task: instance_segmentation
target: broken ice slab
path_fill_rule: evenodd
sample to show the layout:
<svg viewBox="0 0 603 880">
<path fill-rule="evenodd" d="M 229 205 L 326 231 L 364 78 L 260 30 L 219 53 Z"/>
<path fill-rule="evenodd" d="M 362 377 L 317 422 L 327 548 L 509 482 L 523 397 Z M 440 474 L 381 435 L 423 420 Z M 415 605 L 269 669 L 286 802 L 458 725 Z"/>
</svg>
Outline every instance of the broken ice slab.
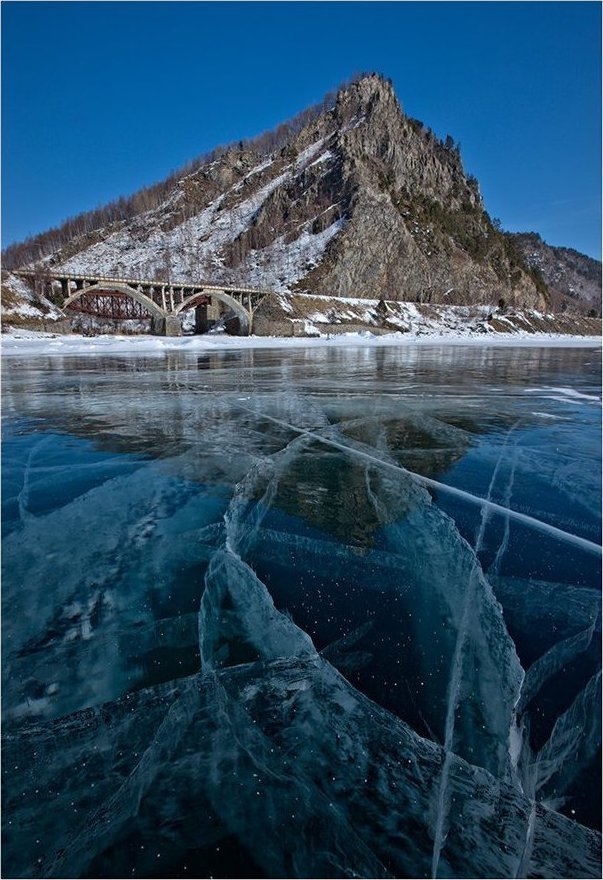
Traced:
<svg viewBox="0 0 603 880">
<path fill-rule="evenodd" d="M 518 645 L 520 656 L 526 665 L 530 664 L 560 640 L 570 637 L 594 624 L 596 633 L 601 634 L 601 591 L 570 584 L 540 580 L 533 578 L 499 577 L 488 575 L 501 606 L 511 634 Z"/>
<path fill-rule="evenodd" d="M 199 643 L 203 669 L 218 669 L 263 659 L 268 660 L 293 654 L 297 656 L 314 655 L 315 649 L 309 636 L 286 616 L 276 610 L 265 588 L 251 568 L 232 552 L 220 550 L 213 555 L 206 576 L 206 585 L 201 602 L 199 618 Z"/>
<path fill-rule="evenodd" d="M 120 623 L 97 632 L 83 642 L 77 638 L 38 647 L 31 646 L 5 663 L 6 678 L 3 688 L 3 723 L 6 728 L 26 719 L 53 719 L 67 714 L 82 706 L 91 707 L 105 702 L 108 695 L 120 695 L 128 691 L 152 684 L 187 676 L 199 670 L 198 623 L 196 612 L 158 620 L 139 621 L 136 625 Z"/>
<path fill-rule="evenodd" d="M 439 778 L 443 762 L 443 749 L 417 736 L 409 727 L 354 690 L 327 662 L 316 655 L 236 666 L 130 694 L 114 703 L 50 723 L 26 725 L 4 736 L 4 874 L 16 877 L 179 876 L 185 865 L 192 876 L 208 876 L 208 863 L 214 876 L 430 877 Z M 600 875 L 600 835 L 539 806 L 529 827 L 532 805 L 518 790 L 452 755 L 448 788 L 450 803 L 437 877 L 515 877 L 522 858 L 528 867 L 523 877 L 596 877 Z M 531 845 L 525 854 L 529 828 Z"/>
<path fill-rule="evenodd" d="M 530 579 L 490 577 L 496 596 L 501 604 L 505 621 L 526 672 L 518 707 L 529 719 L 529 737 L 534 750 L 539 751 L 549 738 L 557 718 L 567 711 L 577 695 L 600 669 L 601 605 L 600 591 L 564 583 L 557 583 Z"/>
<path fill-rule="evenodd" d="M 372 510 L 373 550 L 361 545 L 354 560 L 349 548 L 302 536 L 271 533 L 266 540 L 252 500 L 276 482 L 269 499 L 275 508 L 282 499 L 283 483 L 267 468 L 257 470 L 257 481 L 247 478 L 247 506 L 242 505 L 246 490 L 242 483 L 231 505 L 237 512 L 237 533 L 244 534 L 248 557 L 279 608 L 289 609 L 295 621 L 324 647 L 370 618 L 377 625 L 358 648 L 376 659 L 352 681 L 421 731 L 471 761 L 500 776 L 509 770 L 509 731 L 523 673 L 497 603 L 471 548 L 460 536 L 453 522 L 433 505 L 428 494 L 405 473 L 385 474 L 370 463 L 353 463 L 351 470 L 344 458 L 343 469 L 359 506 Z M 320 464 L 339 474 L 342 457 L 329 452 L 320 457 Z M 264 515 L 262 522 L 278 523 L 276 515 Z M 288 458 L 286 474 L 291 474 L 292 464 Z M 304 449 L 298 450 L 298 458 L 304 458 Z"/>
<path fill-rule="evenodd" d="M 601 788 L 601 674 L 599 670 L 578 695 L 568 710 L 557 719 L 550 738 L 535 759 L 534 775 L 538 798 L 554 805 L 556 809 L 562 809 L 565 814 L 596 828 L 601 820 L 599 811 Z"/>
<path fill-rule="evenodd" d="M 391 413 L 385 414 L 378 420 L 372 417 L 343 420 L 336 425 L 343 439 L 356 441 L 366 446 L 390 455 L 394 461 L 411 471 L 427 476 L 437 476 L 445 472 L 466 455 L 469 448 L 476 440 L 470 432 L 433 416 L 407 407 L 403 412 L 392 418 Z"/>
<path fill-rule="evenodd" d="M 595 627 L 594 622 L 586 629 L 569 638 L 560 640 L 528 667 L 521 689 L 520 699 L 517 707 L 519 712 L 523 711 L 538 695 L 544 685 L 560 672 L 567 673 L 575 659 L 589 651 L 592 644 Z M 596 666 L 598 652 L 595 648 L 593 659 Z"/>
</svg>

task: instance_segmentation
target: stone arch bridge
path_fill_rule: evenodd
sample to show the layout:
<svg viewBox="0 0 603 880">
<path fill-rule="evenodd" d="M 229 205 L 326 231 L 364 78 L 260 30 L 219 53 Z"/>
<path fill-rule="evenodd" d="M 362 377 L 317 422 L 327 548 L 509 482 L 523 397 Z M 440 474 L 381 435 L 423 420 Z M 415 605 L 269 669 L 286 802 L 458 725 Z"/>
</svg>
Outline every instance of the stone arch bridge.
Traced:
<svg viewBox="0 0 603 880">
<path fill-rule="evenodd" d="M 71 307 L 79 311 L 100 317 L 123 318 L 151 318 L 151 331 L 157 336 L 179 336 L 182 332 L 180 316 L 182 312 L 194 307 L 197 333 L 207 329 L 208 309 L 220 302 L 226 305 L 239 319 L 241 335 L 252 334 L 254 312 L 270 291 L 244 287 L 235 287 L 178 281 L 157 281 L 99 276 L 90 274 L 30 271 L 16 271 L 17 275 L 34 283 L 39 290 L 64 309 Z"/>
</svg>

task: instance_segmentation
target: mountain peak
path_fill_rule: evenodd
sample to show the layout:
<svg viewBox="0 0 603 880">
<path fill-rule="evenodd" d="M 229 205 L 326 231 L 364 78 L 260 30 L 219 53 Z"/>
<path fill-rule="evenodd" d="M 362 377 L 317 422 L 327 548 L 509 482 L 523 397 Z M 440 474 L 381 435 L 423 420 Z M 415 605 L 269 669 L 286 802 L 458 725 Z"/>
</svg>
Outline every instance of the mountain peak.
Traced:
<svg viewBox="0 0 603 880">
<path fill-rule="evenodd" d="M 403 113 L 390 81 L 375 73 L 361 76 L 294 120 L 259 138 L 223 149 L 163 186 L 145 192 L 128 214 L 83 232 L 77 228 L 43 259 L 47 266 L 110 276 L 158 279 L 168 277 L 269 288 L 278 292 L 295 291 L 381 299 L 470 304 L 495 302 L 544 307 L 544 288 L 500 230 L 494 228 L 483 208 L 476 181 L 465 176 L 458 151 L 450 138 L 443 144 L 427 127 Z"/>
<path fill-rule="evenodd" d="M 379 74 L 372 73 L 363 75 L 338 91 L 335 111 L 338 120 L 344 122 L 358 113 L 367 115 L 375 111 L 377 107 L 383 108 L 387 106 L 394 112 L 400 112 L 401 108 L 396 97 L 390 80 Z"/>
<path fill-rule="evenodd" d="M 390 99 L 395 97 L 392 82 L 382 74 L 374 73 L 366 73 L 355 78 L 348 84 L 343 86 L 338 93 L 338 97 L 342 97 L 346 95 L 353 95 L 359 100 L 366 102 L 376 99 L 380 99 L 386 97 Z"/>
</svg>

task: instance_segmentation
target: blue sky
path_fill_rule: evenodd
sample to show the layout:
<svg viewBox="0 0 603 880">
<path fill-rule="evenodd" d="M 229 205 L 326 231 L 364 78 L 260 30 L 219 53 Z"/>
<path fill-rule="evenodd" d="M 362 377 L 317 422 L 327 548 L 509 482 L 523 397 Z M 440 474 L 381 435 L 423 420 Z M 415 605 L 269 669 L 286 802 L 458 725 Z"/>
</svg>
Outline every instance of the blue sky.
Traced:
<svg viewBox="0 0 603 880">
<path fill-rule="evenodd" d="M 566 2 L 233 3 L 155 2 L 7 2 L 2 3 L 2 237 L 4 246 L 155 181 L 214 146 L 265 131 L 314 102 L 357 71 L 378 71 L 391 78 L 404 109 L 443 137 L 449 132 L 460 145 L 466 171 L 478 177 L 488 212 L 510 230 L 536 230 L 551 244 L 568 246 L 601 258 L 601 4 Z"/>
</svg>

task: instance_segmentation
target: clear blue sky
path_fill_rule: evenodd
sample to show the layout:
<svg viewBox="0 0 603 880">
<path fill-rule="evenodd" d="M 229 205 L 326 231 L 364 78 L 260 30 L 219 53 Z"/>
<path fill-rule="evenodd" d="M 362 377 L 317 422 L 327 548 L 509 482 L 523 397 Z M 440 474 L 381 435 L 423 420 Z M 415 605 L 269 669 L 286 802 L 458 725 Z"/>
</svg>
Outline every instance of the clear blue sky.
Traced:
<svg viewBox="0 0 603 880">
<path fill-rule="evenodd" d="M 461 143 L 465 169 L 479 179 L 488 212 L 510 230 L 536 230 L 552 244 L 569 246 L 601 258 L 601 4 L 566 2 L 235 3 L 157 2 L 2 2 L 2 184 L 3 246 L 56 224 L 63 219 L 155 182 L 197 155 L 221 143 L 258 134 L 293 115 L 358 71 L 378 71 L 391 78 L 404 109 L 443 137 L 448 133 Z"/>
</svg>

